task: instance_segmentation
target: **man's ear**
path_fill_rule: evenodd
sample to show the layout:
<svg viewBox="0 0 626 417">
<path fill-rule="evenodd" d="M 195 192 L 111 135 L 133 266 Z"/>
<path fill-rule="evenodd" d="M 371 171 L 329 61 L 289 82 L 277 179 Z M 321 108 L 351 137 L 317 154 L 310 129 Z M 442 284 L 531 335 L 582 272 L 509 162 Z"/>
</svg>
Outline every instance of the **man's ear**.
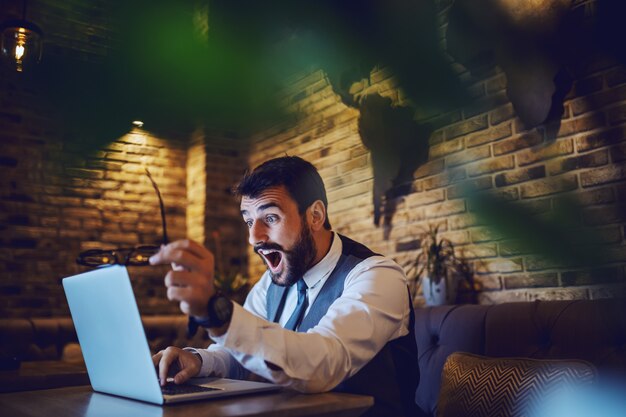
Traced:
<svg viewBox="0 0 626 417">
<path fill-rule="evenodd" d="M 321 200 L 317 200 L 311 204 L 307 210 L 309 217 L 311 229 L 314 231 L 318 231 L 322 229 L 324 225 L 326 218 L 326 210 L 324 205 Z"/>
</svg>

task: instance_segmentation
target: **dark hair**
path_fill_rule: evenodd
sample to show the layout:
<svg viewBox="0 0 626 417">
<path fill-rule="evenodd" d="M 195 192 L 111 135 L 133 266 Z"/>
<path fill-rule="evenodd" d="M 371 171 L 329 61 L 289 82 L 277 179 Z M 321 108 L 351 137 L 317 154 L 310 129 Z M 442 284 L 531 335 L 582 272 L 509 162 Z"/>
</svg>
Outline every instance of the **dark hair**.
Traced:
<svg viewBox="0 0 626 417">
<path fill-rule="evenodd" d="M 284 186 L 293 200 L 297 203 L 298 209 L 301 216 L 316 200 L 321 200 L 326 210 L 328 205 L 326 193 L 323 181 L 316 168 L 310 163 L 299 157 L 293 156 L 286 156 L 269 160 L 258 166 L 251 172 L 246 173 L 238 185 L 233 188 L 234 195 L 255 198 L 269 188 Z M 330 231 L 331 226 L 326 212 L 324 227 Z"/>
</svg>

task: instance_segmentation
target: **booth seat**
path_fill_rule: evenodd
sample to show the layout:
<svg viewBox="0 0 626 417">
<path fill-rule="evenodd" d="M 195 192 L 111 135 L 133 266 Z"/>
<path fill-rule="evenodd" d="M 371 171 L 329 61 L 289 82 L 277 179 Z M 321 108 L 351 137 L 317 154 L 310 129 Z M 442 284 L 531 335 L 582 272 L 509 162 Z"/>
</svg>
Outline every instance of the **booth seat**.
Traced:
<svg viewBox="0 0 626 417">
<path fill-rule="evenodd" d="M 601 300 L 545 301 L 506 303 L 495 305 L 457 305 L 421 308 L 417 309 L 415 326 L 421 379 L 416 392 L 416 402 L 426 416 L 436 416 L 439 401 L 444 365 L 453 352 L 465 352 L 490 358 L 529 358 L 547 360 L 580 360 L 589 362 L 597 371 L 598 379 L 626 379 L 626 299 L 603 299 Z"/>
</svg>

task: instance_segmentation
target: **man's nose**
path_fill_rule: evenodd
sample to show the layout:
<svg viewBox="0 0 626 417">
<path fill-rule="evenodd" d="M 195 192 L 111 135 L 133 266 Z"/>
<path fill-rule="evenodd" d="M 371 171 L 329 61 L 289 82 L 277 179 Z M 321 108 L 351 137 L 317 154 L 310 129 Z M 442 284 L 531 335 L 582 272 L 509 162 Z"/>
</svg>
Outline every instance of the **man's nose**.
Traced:
<svg viewBox="0 0 626 417">
<path fill-rule="evenodd" d="M 255 221 L 249 229 L 249 243 L 253 246 L 266 242 L 268 238 L 266 231 L 266 229 L 261 222 Z"/>
</svg>

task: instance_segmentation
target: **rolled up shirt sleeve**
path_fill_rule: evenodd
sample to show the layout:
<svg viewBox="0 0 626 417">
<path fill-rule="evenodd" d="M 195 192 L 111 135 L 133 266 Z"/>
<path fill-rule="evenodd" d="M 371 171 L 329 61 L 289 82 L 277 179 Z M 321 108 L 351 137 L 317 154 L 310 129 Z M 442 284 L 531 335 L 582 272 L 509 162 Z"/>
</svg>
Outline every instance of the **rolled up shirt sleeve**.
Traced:
<svg viewBox="0 0 626 417">
<path fill-rule="evenodd" d="M 225 352 L 248 370 L 273 382 L 303 392 L 321 392 L 330 390 L 357 372 L 365 365 L 390 341 L 408 333 L 409 309 L 405 275 L 401 268 L 391 260 L 375 255 L 360 263 L 346 277 L 343 294 L 331 304 L 327 313 L 316 326 L 303 333 L 283 329 L 279 324 L 265 321 L 264 307 L 266 286 L 260 285 L 259 290 L 251 292 L 245 307 L 258 310 L 251 312 L 235 303 L 231 322 L 227 332 L 221 336 L 211 336 L 216 343 L 212 349 Z M 222 368 L 214 362 L 206 367 Z"/>
</svg>

